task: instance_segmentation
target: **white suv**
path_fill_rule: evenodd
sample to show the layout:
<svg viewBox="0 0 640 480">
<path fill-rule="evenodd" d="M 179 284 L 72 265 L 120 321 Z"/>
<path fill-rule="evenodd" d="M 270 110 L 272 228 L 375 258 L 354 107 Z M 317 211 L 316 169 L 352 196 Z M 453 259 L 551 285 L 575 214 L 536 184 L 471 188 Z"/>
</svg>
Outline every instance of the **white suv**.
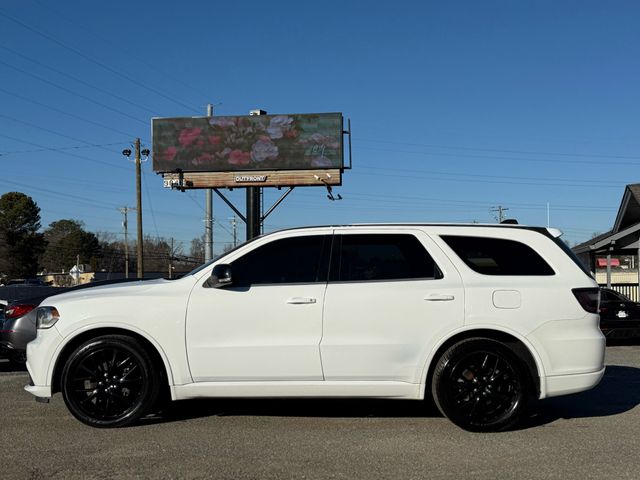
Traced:
<svg viewBox="0 0 640 480">
<path fill-rule="evenodd" d="M 582 391 L 594 387 L 603 376 L 605 340 L 598 327 L 599 286 L 560 239 L 558 230 L 506 225 L 366 225 L 291 229 L 259 237 L 174 281 L 158 280 L 91 288 L 47 298 L 37 312 L 38 337 L 28 345 L 28 368 L 32 382 L 25 388 L 43 402 L 60 390 L 71 413 L 84 423 L 98 427 L 127 426 L 151 411 L 165 395 L 174 400 L 201 397 L 363 397 L 418 399 L 432 396 L 442 413 L 462 428 L 479 431 L 504 430 L 518 422 L 530 397 L 543 398 Z"/>
</svg>

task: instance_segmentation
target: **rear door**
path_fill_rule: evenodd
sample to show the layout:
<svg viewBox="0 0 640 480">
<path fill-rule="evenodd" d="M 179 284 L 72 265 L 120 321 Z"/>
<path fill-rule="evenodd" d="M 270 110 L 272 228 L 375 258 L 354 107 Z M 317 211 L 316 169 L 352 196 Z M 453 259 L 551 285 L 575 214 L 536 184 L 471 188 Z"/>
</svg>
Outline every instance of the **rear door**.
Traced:
<svg viewBox="0 0 640 480">
<path fill-rule="evenodd" d="M 464 291 L 460 275 L 451 262 L 424 232 L 416 229 L 335 231 L 330 277 L 325 298 L 321 352 L 325 380 L 351 380 L 419 382 L 426 355 L 441 337 L 464 323 Z"/>
</svg>

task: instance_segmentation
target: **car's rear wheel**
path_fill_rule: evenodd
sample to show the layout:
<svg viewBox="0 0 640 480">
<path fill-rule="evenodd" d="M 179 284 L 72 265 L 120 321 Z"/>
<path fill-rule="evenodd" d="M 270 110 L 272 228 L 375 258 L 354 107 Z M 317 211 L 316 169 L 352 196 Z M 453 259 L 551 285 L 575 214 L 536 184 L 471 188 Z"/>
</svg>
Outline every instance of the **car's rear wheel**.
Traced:
<svg viewBox="0 0 640 480">
<path fill-rule="evenodd" d="M 150 408 L 154 405 L 159 393 L 160 381 L 157 371 L 153 368 L 152 359 L 146 351 L 134 338 L 121 335 L 108 335 L 95 338 L 85 342 L 74 350 L 65 363 L 61 380 L 61 388 L 64 400 L 71 413 L 83 423 L 96 427 L 120 427 L 130 425 L 149 412 Z"/>
<path fill-rule="evenodd" d="M 454 423 L 464 429 L 471 431 L 500 431 L 508 429 L 518 422 L 526 408 L 529 386 L 527 374 L 524 365 L 511 350 L 499 342 L 483 338 L 473 338 L 461 341 L 448 348 L 438 361 L 432 378 L 432 393 L 439 410 Z"/>
</svg>

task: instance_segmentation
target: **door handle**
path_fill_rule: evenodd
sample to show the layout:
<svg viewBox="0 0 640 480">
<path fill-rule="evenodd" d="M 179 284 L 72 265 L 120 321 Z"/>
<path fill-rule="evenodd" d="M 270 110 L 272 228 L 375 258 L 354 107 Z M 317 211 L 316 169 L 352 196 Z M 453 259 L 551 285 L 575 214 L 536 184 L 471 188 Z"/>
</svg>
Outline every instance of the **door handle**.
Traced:
<svg viewBox="0 0 640 480">
<path fill-rule="evenodd" d="M 444 294 L 433 294 L 424 298 L 424 300 L 429 301 L 452 301 L 456 298 L 455 297 L 454 295 Z"/>
<path fill-rule="evenodd" d="M 316 298 L 308 297 L 291 297 L 293 298 L 289 298 L 286 302 L 288 304 L 315 304 L 317 300 Z"/>
</svg>

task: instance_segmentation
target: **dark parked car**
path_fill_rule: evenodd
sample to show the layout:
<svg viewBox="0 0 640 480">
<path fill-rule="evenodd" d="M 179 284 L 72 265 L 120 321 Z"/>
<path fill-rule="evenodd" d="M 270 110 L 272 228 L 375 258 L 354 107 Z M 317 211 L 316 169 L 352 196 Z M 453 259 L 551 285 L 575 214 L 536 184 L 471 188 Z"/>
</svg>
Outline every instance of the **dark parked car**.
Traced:
<svg viewBox="0 0 640 480">
<path fill-rule="evenodd" d="M 117 279 L 89 283 L 67 288 L 54 288 L 46 293 L 35 297 L 13 301 L 4 307 L 4 312 L 0 314 L 0 357 L 5 357 L 18 366 L 24 365 L 26 358 L 26 345 L 36 337 L 36 307 L 46 298 L 69 291 L 90 288 L 109 284 L 136 281 L 138 279 Z"/>
<path fill-rule="evenodd" d="M 640 303 L 631 300 L 623 294 L 607 288 L 601 288 L 600 318 L 600 327 L 604 334 L 608 339 L 635 338 L 640 339 Z"/>
<path fill-rule="evenodd" d="M 4 286 L 47 286 L 48 284 L 42 280 L 37 278 L 29 278 L 25 279 L 13 279 L 8 281 Z"/>
<path fill-rule="evenodd" d="M 26 360 L 26 344 L 35 338 L 36 333 L 35 308 L 43 298 L 21 301 L 6 306 L 4 313 L 0 320 L 0 355 L 7 358 L 16 365 L 23 365 Z"/>
</svg>

